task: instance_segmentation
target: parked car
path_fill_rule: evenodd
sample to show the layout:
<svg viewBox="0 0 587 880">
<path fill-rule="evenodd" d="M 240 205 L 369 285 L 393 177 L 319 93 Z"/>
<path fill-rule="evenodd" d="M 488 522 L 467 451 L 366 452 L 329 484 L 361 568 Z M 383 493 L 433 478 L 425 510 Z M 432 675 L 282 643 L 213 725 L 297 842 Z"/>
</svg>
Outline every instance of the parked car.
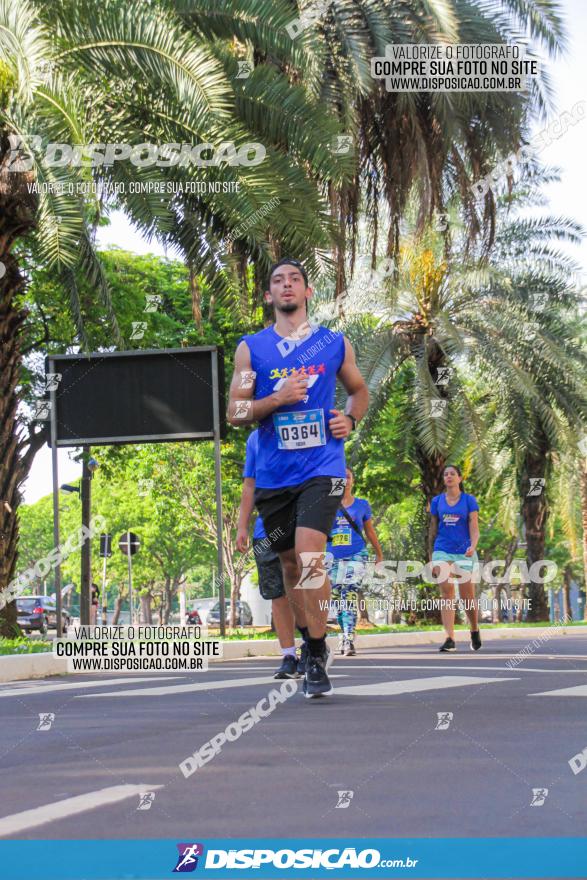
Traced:
<svg viewBox="0 0 587 880">
<path fill-rule="evenodd" d="M 47 596 L 22 596 L 17 598 L 17 622 L 24 631 L 29 633 L 33 630 L 37 630 L 45 636 L 49 628 L 57 629 L 57 611 L 55 598 Z M 66 610 L 62 608 L 62 632 L 66 634 L 70 621 L 70 617 Z"/>
<path fill-rule="evenodd" d="M 253 622 L 253 616 L 250 607 L 246 601 L 238 601 L 236 604 L 236 622 L 238 626 L 251 626 Z M 218 626 L 220 623 L 220 603 L 218 600 L 208 614 L 207 621 L 207 626 Z M 225 610 L 227 624 L 229 620 L 230 608 L 230 600 L 226 600 L 225 604 L 226 612 Z"/>
<path fill-rule="evenodd" d="M 203 626 L 207 625 L 208 616 L 213 607 L 218 604 L 218 599 L 214 597 L 210 597 L 206 598 L 193 600 L 191 611 L 197 611 Z"/>
</svg>

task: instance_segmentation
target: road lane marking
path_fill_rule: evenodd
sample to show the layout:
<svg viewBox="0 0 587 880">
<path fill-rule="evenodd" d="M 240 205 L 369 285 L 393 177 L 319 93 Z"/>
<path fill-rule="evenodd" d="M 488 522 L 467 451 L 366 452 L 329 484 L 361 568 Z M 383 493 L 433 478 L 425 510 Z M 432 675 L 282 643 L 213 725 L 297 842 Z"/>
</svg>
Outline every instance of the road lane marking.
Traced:
<svg viewBox="0 0 587 880">
<path fill-rule="evenodd" d="M 488 678 L 464 676 L 440 676 L 428 678 L 381 682 L 369 685 L 347 686 L 335 688 L 335 694 L 342 694 L 366 696 L 373 696 L 392 695 L 432 690 L 436 690 L 507 681 L 520 680 L 516 678 Z"/>
<path fill-rule="evenodd" d="M 587 667 L 585 670 L 571 669 L 560 669 L 556 670 L 527 667 L 520 665 L 520 667 L 492 666 L 485 666 L 459 665 L 450 663 L 450 669 L 474 670 L 485 671 L 497 671 L 507 673 L 524 671 L 528 672 L 569 673 L 581 674 L 583 672 L 587 672 Z M 381 669 L 392 670 L 396 672 L 400 672 L 404 669 L 417 669 L 442 670 L 438 664 L 420 665 L 402 663 L 401 665 L 378 665 L 372 664 L 366 661 L 365 665 L 345 664 L 339 668 L 358 670 Z"/>
<path fill-rule="evenodd" d="M 162 681 L 161 677 L 153 676 L 148 677 L 131 678 L 119 678 L 102 681 L 76 682 L 71 682 L 55 684 L 39 684 L 28 687 L 19 687 L 9 688 L 0 691 L 0 697 L 18 696 L 73 689 L 79 689 L 111 686 L 121 684 L 132 684 L 141 682 Z M 164 680 L 176 680 L 182 676 L 166 676 Z"/>
<path fill-rule="evenodd" d="M 222 689 L 243 687 L 269 683 L 274 684 L 277 688 L 282 684 L 282 680 L 276 680 L 271 676 L 243 679 L 228 679 L 187 684 L 181 684 L 164 687 L 142 688 L 133 690 L 115 691 L 77 695 L 74 699 L 83 698 L 120 697 L 145 696 L 160 696 L 201 691 L 210 691 Z M 337 678 L 350 677 L 346 675 L 331 675 L 330 678 Z M 302 678 L 294 681 L 302 682 Z"/>
<path fill-rule="evenodd" d="M 565 688 L 549 691 L 530 694 L 528 696 L 559 696 L 582 697 L 587 697 L 587 685 L 580 685 L 573 687 Z"/>
<path fill-rule="evenodd" d="M 0 819 L 0 837 L 14 834 L 86 811 L 121 801 L 148 791 L 152 791 L 165 787 L 162 785 L 144 784 L 124 784 L 106 788 L 76 796 L 4 817 Z"/>
<path fill-rule="evenodd" d="M 431 662 L 433 658 L 437 658 L 437 662 L 450 664 L 454 659 L 458 662 L 478 662 L 482 658 L 486 660 L 506 660 L 517 656 L 520 649 L 510 646 L 510 649 L 498 652 L 485 650 L 485 646 L 480 652 L 473 652 L 469 650 L 458 650 L 454 653 L 442 654 L 436 649 L 432 651 L 416 653 L 402 651 L 402 653 L 393 653 L 393 649 L 362 648 L 358 650 L 357 655 L 353 657 L 353 661 L 372 658 L 380 661 L 385 660 L 393 661 L 399 660 Z M 586 655 L 566 654 L 562 653 L 556 654 L 537 651 L 528 657 L 528 659 L 544 661 L 549 660 L 558 660 L 562 661 L 571 660 L 586 660 Z M 340 662 L 345 662 L 343 657 Z"/>
</svg>

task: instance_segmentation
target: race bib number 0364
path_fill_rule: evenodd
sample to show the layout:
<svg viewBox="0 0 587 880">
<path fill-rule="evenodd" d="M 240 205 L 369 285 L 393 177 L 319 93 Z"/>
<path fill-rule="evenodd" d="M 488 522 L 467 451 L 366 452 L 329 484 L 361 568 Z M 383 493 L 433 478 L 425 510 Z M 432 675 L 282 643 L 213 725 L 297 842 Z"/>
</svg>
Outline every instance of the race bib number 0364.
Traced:
<svg viewBox="0 0 587 880">
<path fill-rule="evenodd" d="M 279 449 L 288 450 L 296 450 L 326 445 L 324 419 L 324 413 L 321 409 L 296 412 L 277 413 L 272 416 L 277 435 Z"/>
</svg>

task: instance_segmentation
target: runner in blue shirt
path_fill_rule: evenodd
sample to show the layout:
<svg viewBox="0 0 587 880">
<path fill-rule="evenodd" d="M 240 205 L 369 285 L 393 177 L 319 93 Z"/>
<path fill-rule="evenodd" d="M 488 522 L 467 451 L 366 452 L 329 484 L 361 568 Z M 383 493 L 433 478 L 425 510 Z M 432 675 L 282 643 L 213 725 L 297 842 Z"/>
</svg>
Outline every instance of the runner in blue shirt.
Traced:
<svg viewBox="0 0 587 880">
<path fill-rule="evenodd" d="M 253 553 L 258 574 L 259 590 L 262 597 L 272 603 L 273 620 L 282 655 L 282 663 L 273 678 L 278 679 L 296 678 L 305 673 L 307 650 L 306 642 L 308 635 L 305 618 L 299 616 L 304 610 L 297 609 L 298 618 L 297 622 L 303 641 L 300 659 L 297 658 L 294 635 L 296 623 L 293 609 L 286 595 L 280 560 L 272 548 L 266 533 L 261 516 L 257 516 L 253 532 Z M 237 548 L 242 554 L 248 550 L 250 521 L 254 506 L 254 497 L 256 478 L 256 463 L 258 451 L 258 428 L 247 437 L 245 463 L 243 473 L 243 484 L 237 529 Z"/>
<path fill-rule="evenodd" d="M 440 587 L 442 600 L 455 600 L 454 575 L 458 577 L 460 599 L 465 603 L 465 610 L 470 626 L 471 649 L 477 651 L 482 647 L 478 624 L 478 611 L 474 584 L 471 576 L 478 568 L 479 563 L 476 549 L 479 538 L 478 514 L 479 508 L 476 498 L 465 492 L 460 469 L 453 465 L 446 465 L 443 476 L 446 491 L 432 499 L 430 509 L 434 542 L 431 562 L 440 564 L 433 567 L 433 574 L 436 579 L 441 578 Z M 453 607 L 441 607 L 441 615 L 447 638 L 439 650 L 443 652 L 455 651 L 454 631 L 455 611 Z"/>
<path fill-rule="evenodd" d="M 309 633 L 304 692 L 307 697 L 323 696 L 333 691 L 326 669 L 330 655 L 325 641 L 330 586 L 324 564 L 325 544 L 344 490 L 345 474 L 344 441 L 368 409 L 368 388 L 356 365 L 352 347 L 342 334 L 308 322 L 307 305 L 313 294 L 305 268 L 295 260 L 283 259 L 271 267 L 265 299 L 275 307 L 276 324 L 242 339 L 237 347 L 227 417 L 235 427 L 259 422 L 259 450 L 257 458 L 255 502 L 273 546 L 281 560 L 285 586 L 292 603 L 304 609 Z M 336 381 L 340 380 L 349 396 L 344 412 L 334 408 Z"/>
<path fill-rule="evenodd" d="M 357 591 L 360 587 L 365 572 L 369 554 L 363 532 L 374 548 L 377 564 L 383 560 L 383 554 L 372 521 L 371 508 L 367 500 L 353 496 L 352 492 L 354 477 L 351 469 L 347 466 L 345 491 L 327 544 L 327 558 L 333 598 L 339 609 L 338 621 L 341 628 L 340 653 L 349 656 L 356 654 L 354 643 L 354 633 L 357 619 L 358 601 Z"/>
</svg>

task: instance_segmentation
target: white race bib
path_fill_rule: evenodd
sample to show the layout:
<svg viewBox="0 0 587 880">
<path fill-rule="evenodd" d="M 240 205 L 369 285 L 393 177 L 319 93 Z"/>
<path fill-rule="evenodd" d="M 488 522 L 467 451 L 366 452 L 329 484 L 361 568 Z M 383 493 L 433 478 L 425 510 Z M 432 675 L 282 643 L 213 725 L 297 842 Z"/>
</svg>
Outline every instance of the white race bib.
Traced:
<svg viewBox="0 0 587 880">
<path fill-rule="evenodd" d="M 295 451 L 296 450 L 326 445 L 324 418 L 324 413 L 322 409 L 294 412 L 277 413 L 272 416 L 277 436 L 279 449 Z"/>
</svg>

